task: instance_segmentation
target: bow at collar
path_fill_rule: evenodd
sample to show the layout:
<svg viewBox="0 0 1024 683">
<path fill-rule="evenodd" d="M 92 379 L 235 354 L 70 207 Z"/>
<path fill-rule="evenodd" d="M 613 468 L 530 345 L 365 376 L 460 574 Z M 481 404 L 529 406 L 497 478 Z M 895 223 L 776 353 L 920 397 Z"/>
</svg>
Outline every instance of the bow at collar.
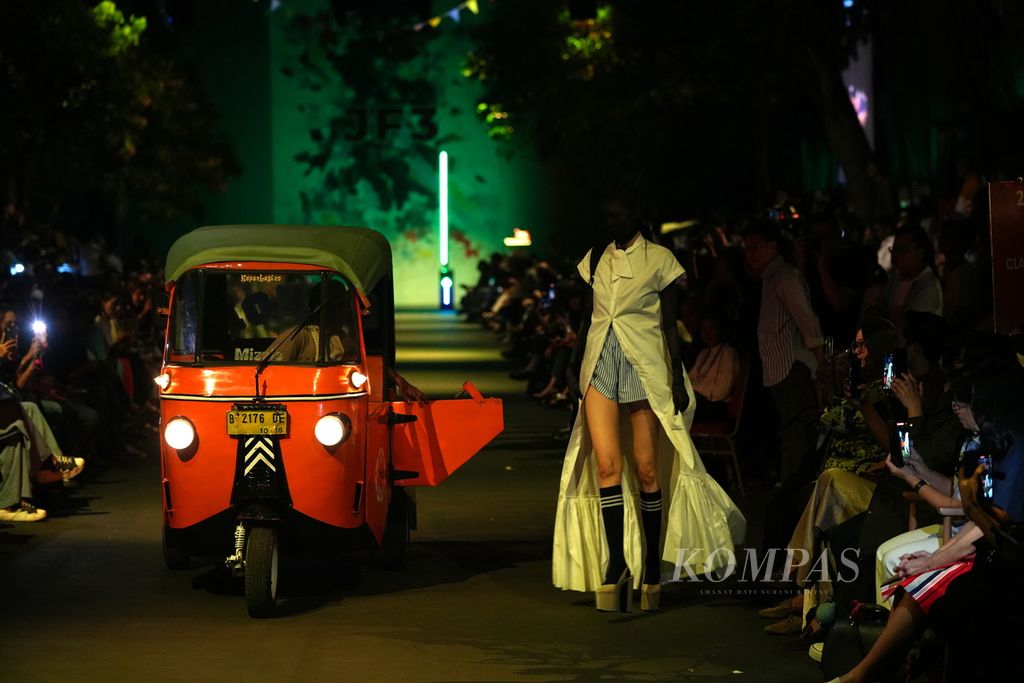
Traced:
<svg viewBox="0 0 1024 683">
<path fill-rule="evenodd" d="M 627 250 L 618 249 L 613 247 L 611 258 L 612 282 L 620 278 L 633 278 L 634 274 L 627 255 Z"/>
</svg>

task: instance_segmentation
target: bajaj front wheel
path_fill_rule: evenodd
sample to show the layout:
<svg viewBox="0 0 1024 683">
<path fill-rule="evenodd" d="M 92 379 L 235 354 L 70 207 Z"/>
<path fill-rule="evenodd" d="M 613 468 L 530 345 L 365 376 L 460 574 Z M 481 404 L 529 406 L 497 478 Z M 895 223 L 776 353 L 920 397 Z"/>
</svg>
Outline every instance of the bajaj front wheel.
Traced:
<svg viewBox="0 0 1024 683">
<path fill-rule="evenodd" d="M 276 529 L 264 527 L 254 527 L 249 530 L 245 558 L 245 589 L 246 603 L 249 616 L 256 618 L 265 618 L 270 616 L 276 603 L 278 582 L 278 533 Z"/>
</svg>

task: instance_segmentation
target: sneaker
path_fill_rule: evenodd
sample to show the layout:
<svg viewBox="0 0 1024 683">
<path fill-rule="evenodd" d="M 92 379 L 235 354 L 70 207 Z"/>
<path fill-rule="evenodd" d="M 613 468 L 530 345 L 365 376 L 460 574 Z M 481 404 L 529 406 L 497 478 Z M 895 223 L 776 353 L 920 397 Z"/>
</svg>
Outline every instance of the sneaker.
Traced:
<svg viewBox="0 0 1024 683">
<path fill-rule="evenodd" d="M 783 620 L 765 627 L 764 631 L 771 635 L 797 635 L 801 633 L 802 627 L 802 617 L 798 615 L 792 615 L 787 617 Z"/>
<path fill-rule="evenodd" d="M 85 459 L 78 457 L 74 457 L 52 454 L 49 459 L 52 468 L 59 472 L 63 481 L 67 482 L 80 474 L 85 465 Z"/>
<path fill-rule="evenodd" d="M 797 615 L 801 614 L 802 608 L 793 606 L 792 602 L 794 598 L 786 598 L 774 606 L 762 609 L 758 611 L 758 615 L 763 618 L 775 620 L 783 619 L 791 615 Z"/>
<path fill-rule="evenodd" d="M 822 660 L 824 642 L 817 642 L 810 645 L 808 652 L 809 657 L 816 662 L 820 663 Z"/>
<path fill-rule="evenodd" d="M 0 521 L 9 522 L 36 522 L 45 519 L 47 515 L 46 511 L 38 508 L 23 500 L 21 503 L 10 507 L 0 509 Z"/>
</svg>

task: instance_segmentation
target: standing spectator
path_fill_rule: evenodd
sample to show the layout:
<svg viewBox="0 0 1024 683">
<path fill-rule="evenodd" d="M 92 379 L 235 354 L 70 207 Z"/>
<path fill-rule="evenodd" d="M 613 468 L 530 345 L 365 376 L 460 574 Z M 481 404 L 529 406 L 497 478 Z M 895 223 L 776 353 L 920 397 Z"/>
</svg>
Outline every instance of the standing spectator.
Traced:
<svg viewBox="0 0 1024 683">
<path fill-rule="evenodd" d="M 782 483 L 794 476 L 815 445 L 818 398 L 814 377 L 816 372 L 824 366 L 823 339 L 818 319 L 812 310 L 807 284 L 794 267 L 785 262 L 779 251 L 780 236 L 777 228 L 768 221 L 757 221 L 749 227 L 744 237 L 744 247 L 747 263 L 751 272 L 762 279 L 763 286 L 758 328 L 758 347 L 763 366 L 763 384 L 769 389 L 777 410 L 779 422 L 779 438 L 782 455 L 779 478 Z"/>
<path fill-rule="evenodd" d="M 908 226 L 897 229 L 891 250 L 893 267 L 882 295 L 880 315 L 889 318 L 901 331 L 907 310 L 943 315 L 942 287 L 933 269 L 934 257 L 932 245 L 925 231 L 921 227 Z"/>
<path fill-rule="evenodd" d="M 974 246 L 975 236 L 973 225 L 968 220 L 946 221 L 940 230 L 939 249 L 944 258 L 942 291 L 943 309 L 942 314 L 951 328 L 957 341 L 962 341 L 961 336 L 974 327 L 978 319 L 980 282 L 977 270 L 966 258 L 967 252 Z"/>
</svg>

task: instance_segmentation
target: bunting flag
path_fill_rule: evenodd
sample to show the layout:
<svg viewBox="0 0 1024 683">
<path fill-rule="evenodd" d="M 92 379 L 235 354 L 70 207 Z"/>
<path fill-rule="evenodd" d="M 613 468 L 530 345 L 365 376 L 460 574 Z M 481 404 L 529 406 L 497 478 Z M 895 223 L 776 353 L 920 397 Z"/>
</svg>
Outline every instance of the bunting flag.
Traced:
<svg viewBox="0 0 1024 683">
<path fill-rule="evenodd" d="M 458 24 L 461 18 L 461 11 L 465 9 L 475 15 L 479 14 L 479 0 L 465 0 L 465 1 L 442 14 L 431 18 L 426 21 L 417 23 L 412 27 L 414 31 L 420 31 L 427 27 L 436 28 L 440 25 L 444 17 L 446 16 Z"/>
</svg>

